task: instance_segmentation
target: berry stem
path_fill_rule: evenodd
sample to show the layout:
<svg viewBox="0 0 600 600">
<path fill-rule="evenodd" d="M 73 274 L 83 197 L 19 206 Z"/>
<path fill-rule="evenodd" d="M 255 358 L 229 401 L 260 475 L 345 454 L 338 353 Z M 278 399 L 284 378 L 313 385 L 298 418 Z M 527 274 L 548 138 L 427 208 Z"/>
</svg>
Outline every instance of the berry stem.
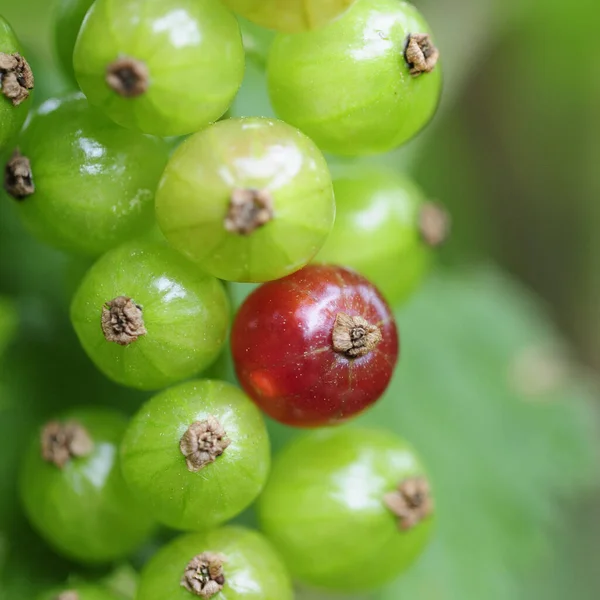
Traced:
<svg viewBox="0 0 600 600">
<path fill-rule="evenodd" d="M 31 69 L 26 59 L 18 53 L 8 54 L 0 52 L 0 90 L 4 96 L 10 100 L 14 106 L 17 106 L 29 97 L 31 91 L 34 87 L 34 77 Z"/>
<path fill-rule="evenodd" d="M 71 458 L 88 456 L 92 451 L 94 446 L 91 437 L 85 428 L 76 421 L 70 421 L 65 423 L 61 423 L 57 421 L 51 421 L 44 426 L 41 433 L 41 453 L 42 457 L 46 462 L 50 462 L 62 469 Z"/>
<path fill-rule="evenodd" d="M 103 307 L 101 320 L 102 330 L 107 341 L 116 343 L 123 346 L 126 346 L 135 341 L 140 337 L 147 334 L 142 315 L 142 307 L 134 302 L 130 297 L 120 296 L 109 302 Z"/>
<path fill-rule="evenodd" d="M 149 73 L 146 65 L 141 61 L 127 57 L 123 57 L 118 59 L 107 66 L 106 75 L 106 81 L 110 88 L 120 95 L 127 98 L 135 98 L 145 93 L 149 86 Z"/>
<path fill-rule="evenodd" d="M 267 190 L 237 189 L 232 192 L 230 200 L 229 209 L 224 222 L 225 228 L 228 232 L 243 235 L 248 235 L 257 229 L 265 225 L 274 218 L 273 198 Z"/>
<path fill-rule="evenodd" d="M 35 186 L 33 182 L 33 176 L 30 161 L 26 156 L 23 156 L 17 148 L 5 166 L 4 181 L 4 187 L 8 194 L 17 200 L 22 200 L 31 195 L 35 192 Z"/>
<path fill-rule="evenodd" d="M 398 519 L 398 523 L 401 530 L 409 530 L 433 513 L 434 506 L 429 483 L 425 477 L 413 477 L 405 480 L 400 483 L 395 491 L 389 493 L 384 496 L 384 502 L 387 507 Z"/>
<path fill-rule="evenodd" d="M 191 424 L 180 440 L 180 449 L 186 460 L 187 467 L 190 472 L 197 472 L 209 464 L 215 461 L 218 456 L 222 455 L 231 442 L 219 421 L 214 416 L 210 416 L 205 420 L 201 421 L 197 421 Z"/>
<path fill-rule="evenodd" d="M 375 348 L 382 340 L 381 330 L 377 326 L 369 324 L 362 316 L 350 316 L 344 313 L 338 313 L 335 321 L 332 335 L 333 349 L 349 358 L 356 358 L 365 356 Z"/>
<path fill-rule="evenodd" d="M 410 69 L 410 73 L 413 77 L 417 77 L 423 74 L 432 72 L 437 64 L 440 55 L 439 51 L 434 44 L 429 34 L 419 33 L 409 34 L 407 41 L 405 52 L 405 59 Z"/>
<path fill-rule="evenodd" d="M 181 580 L 181 586 L 190 592 L 205 599 L 209 599 L 221 591 L 225 583 L 225 578 L 223 570 L 223 564 L 227 562 L 227 558 L 221 553 L 205 552 L 194 557 L 188 564 L 185 569 L 184 574 Z"/>
</svg>

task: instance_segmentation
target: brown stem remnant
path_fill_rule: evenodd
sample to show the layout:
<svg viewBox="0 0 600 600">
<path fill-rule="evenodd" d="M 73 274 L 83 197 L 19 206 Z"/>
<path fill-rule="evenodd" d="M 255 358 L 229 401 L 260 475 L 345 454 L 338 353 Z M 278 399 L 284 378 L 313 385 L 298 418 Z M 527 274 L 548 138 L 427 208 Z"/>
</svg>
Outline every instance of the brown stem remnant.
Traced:
<svg viewBox="0 0 600 600">
<path fill-rule="evenodd" d="M 410 74 L 415 78 L 425 73 L 429 73 L 433 71 L 439 59 L 440 54 L 433 42 L 429 34 L 419 33 L 409 34 L 407 41 L 404 56 L 410 70 Z"/>
<path fill-rule="evenodd" d="M 448 239 L 451 226 L 451 220 L 449 214 L 443 207 L 436 203 L 432 202 L 426 202 L 421 208 L 419 215 L 419 231 L 424 242 L 431 247 L 437 247 L 441 245 Z"/>
<path fill-rule="evenodd" d="M 102 330 L 107 341 L 114 342 L 122 346 L 126 346 L 135 341 L 140 337 L 147 334 L 142 315 L 142 307 L 134 302 L 130 297 L 120 296 L 107 303 L 103 307 L 101 320 Z"/>
<path fill-rule="evenodd" d="M 109 64 L 106 70 L 106 81 L 110 88 L 120 95 L 127 98 L 135 98 L 145 93 L 149 86 L 149 72 L 147 67 L 144 62 L 128 57 L 122 57 Z"/>
<path fill-rule="evenodd" d="M 56 421 L 51 421 L 44 426 L 41 433 L 41 454 L 43 459 L 54 464 L 58 467 L 62 469 L 71 458 L 80 457 L 84 457 L 90 454 L 94 447 L 92 439 L 86 429 L 76 421 L 70 421 L 63 423 Z"/>
<path fill-rule="evenodd" d="M 197 472 L 209 464 L 215 461 L 218 456 L 222 455 L 231 442 L 227 437 L 227 435 L 220 423 L 214 416 L 210 416 L 205 420 L 201 421 L 197 421 L 191 424 L 180 440 L 180 449 L 186 460 L 187 467 L 190 472 Z"/>
<path fill-rule="evenodd" d="M 9 54 L 0 52 L 0 90 L 4 96 L 10 100 L 14 106 L 18 106 L 29 97 L 31 91 L 34 87 L 34 77 L 31 69 L 26 59 L 18 53 Z"/>
<path fill-rule="evenodd" d="M 381 330 L 377 326 L 369 324 L 362 316 L 350 316 L 344 313 L 338 313 L 334 325 L 332 336 L 334 350 L 345 355 L 349 358 L 358 358 L 366 355 L 374 349 L 382 340 Z"/>
<path fill-rule="evenodd" d="M 385 495 L 384 500 L 385 505 L 398 517 L 400 530 L 410 530 L 423 520 L 432 514 L 434 506 L 429 483 L 427 479 L 423 477 L 412 477 L 401 482 L 396 490 Z"/>
<path fill-rule="evenodd" d="M 181 586 L 190 592 L 205 599 L 209 599 L 221 591 L 225 583 L 225 578 L 223 570 L 223 565 L 227 560 L 223 553 L 205 552 L 194 557 L 187 565 L 181 580 Z"/>
<path fill-rule="evenodd" d="M 31 195 L 35 192 L 35 186 L 33 182 L 33 176 L 30 161 L 26 156 L 23 156 L 17 147 L 5 167 L 4 176 L 4 187 L 8 194 L 17 200 L 22 200 Z"/>
<path fill-rule="evenodd" d="M 236 189 L 232 193 L 230 198 L 229 209 L 224 222 L 225 229 L 229 232 L 243 235 L 247 235 L 271 221 L 274 215 L 273 199 L 270 193 L 266 190 L 242 189 Z"/>
<path fill-rule="evenodd" d="M 55 599 L 56 600 L 79 600 L 79 595 L 76 591 L 72 590 L 68 590 L 59 594 Z"/>
</svg>

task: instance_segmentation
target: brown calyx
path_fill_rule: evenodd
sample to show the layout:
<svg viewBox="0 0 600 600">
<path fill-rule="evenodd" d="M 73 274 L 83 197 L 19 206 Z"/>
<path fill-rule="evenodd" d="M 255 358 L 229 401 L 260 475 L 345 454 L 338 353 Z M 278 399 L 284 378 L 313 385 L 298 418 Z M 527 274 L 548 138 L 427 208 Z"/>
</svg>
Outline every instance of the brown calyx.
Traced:
<svg viewBox="0 0 600 600">
<path fill-rule="evenodd" d="M 236 189 L 232 193 L 230 198 L 229 209 L 224 222 L 225 229 L 229 232 L 244 235 L 248 235 L 258 228 L 263 226 L 273 219 L 274 213 L 273 199 L 270 193 L 266 190 L 242 189 Z"/>
<path fill-rule="evenodd" d="M 428 480 L 423 477 L 412 477 L 401 482 L 396 490 L 385 495 L 384 500 L 385 505 L 398 517 L 400 529 L 405 530 L 411 529 L 424 519 L 431 515 L 434 509 L 434 505 Z"/>
<path fill-rule="evenodd" d="M 41 454 L 43 459 L 54 464 L 58 467 L 62 469 L 71 458 L 88 456 L 92 451 L 94 446 L 91 437 L 85 428 L 76 421 L 70 421 L 63 423 L 56 421 L 51 421 L 44 426 L 41 433 Z"/>
<path fill-rule="evenodd" d="M 210 416 L 205 420 L 201 421 L 197 421 L 191 424 L 180 440 L 180 449 L 186 460 L 187 467 L 190 472 L 197 472 L 209 464 L 215 461 L 218 456 L 222 455 L 231 442 L 219 421 L 214 416 Z"/>
<path fill-rule="evenodd" d="M 56 600 L 79 600 L 79 594 L 75 591 L 71 590 L 67 590 L 58 595 L 55 599 Z"/>
<path fill-rule="evenodd" d="M 22 200 L 35 192 L 35 186 L 33 182 L 33 177 L 30 160 L 21 154 L 18 148 L 17 148 L 5 166 L 4 175 L 4 188 L 10 196 L 18 200 Z"/>
<path fill-rule="evenodd" d="M 123 57 L 109 64 L 106 70 L 106 81 L 110 88 L 120 95 L 127 98 L 133 98 L 141 95 L 145 93 L 149 86 L 149 72 L 147 67 L 144 62 L 128 57 Z"/>
<path fill-rule="evenodd" d="M 200 597 L 208 599 L 220 592 L 225 584 L 225 578 L 223 570 L 223 564 L 228 560 L 222 553 L 205 552 L 194 557 L 188 564 L 185 569 L 184 574 L 181 580 L 181 586 Z"/>
<path fill-rule="evenodd" d="M 425 73 L 429 73 L 433 71 L 439 59 L 440 54 L 429 35 L 430 34 L 418 33 L 408 35 L 404 56 L 410 70 L 410 74 L 415 78 Z"/>
<path fill-rule="evenodd" d="M 0 52 L 0 90 L 16 107 L 29 97 L 31 91 L 34 87 L 34 77 L 31 69 L 26 59 L 18 53 L 7 54 Z"/>
<path fill-rule="evenodd" d="M 382 340 L 381 330 L 377 326 L 369 324 L 362 316 L 350 316 L 344 313 L 338 313 L 334 324 L 332 336 L 333 348 L 335 351 L 343 354 L 349 358 L 358 358 L 366 355 L 374 349 Z"/>
<path fill-rule="evenodd" d="M 102 311 L 101 323 L 103 332 L 107 341 L 114 342 L 122 346 L 126 346 L 135 341 L 140 337 L 147 334 L 142 315 L 142 307 L 134 302 L 130 297 L 120 296 L 106 303 Z"/>
<path fill-rule="evenodd" d="M 440 205 L 433 202 L 426 202 L 421 208 L 419 215 L 419 231 L 424 242 L 431 247 L 437 247 L 443 244 L 448 238 L 450 233 L 451 223 L 450 214 Z"/>
</svg>

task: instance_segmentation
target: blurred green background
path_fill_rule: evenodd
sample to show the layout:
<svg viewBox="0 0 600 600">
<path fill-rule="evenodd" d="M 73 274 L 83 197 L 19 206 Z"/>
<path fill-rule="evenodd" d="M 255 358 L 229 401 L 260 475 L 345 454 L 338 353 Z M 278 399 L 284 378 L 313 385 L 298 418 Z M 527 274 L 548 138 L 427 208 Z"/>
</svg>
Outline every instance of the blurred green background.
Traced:
<svg viewBox="0 0 600 600">
<path fill-rule="evenodd" d="M 438 269 L 415 299 L 396 310 L 403 341 L 403 360 L 390 390 L 373 411 L 361 418 L 364 423 L 391 427 L 412 441 L 429 464 L 438 496 L 439 532 L 429 551 L 412 570 L 370 600 L 444 600 L 597 599 L 600 594 L 600 572 L 595 565 L 600 552 L 600 492 L 598 398 L 595 372 L 600 366 L 600 236 L 596 235 L 600 220 L 600 51 L 597 46 L 600 6 L 591 0 L 415 0 L 433 26 L 444 59 L 445 89 L 441 110 L 426 132 L 406 147 L 379 160 L 413 174 L 431 198 L 444 202 L 454 217 L 453 239 L 444 249 Z M 0 197 L 0 586 L 0 600 L 33 598 L 36 590 L 69 576 L 106 577 L 128 598 L 131 574 L 125 566 L 116 573 L 86 572 L 53 556 L 23 521 L 14 493 L 17 458 L 26 439 L 56 408 L 83 402 L 109 403 L 132 413 L 145 396 L 113 386 L 98 375 L 80 350 L 65 316 L 69 294 L 85 266 L 36 244 L 22 230 L 7 198 Z M 0 12 L 12 23 L 26 47 L 37 77 L 37 102 L 61 91 L 66 85 L 52 64 L 52 0 L 0 0 Z M 261 76 L 259 44 L 234 113 L 269 114 Z M 295 433 L 280 426 L 271 425 L 275 449 Z M 329 597 L 300 589 L 302 600 L 322 600 Z M 150 547 L 132 561 L 139 564 Z M 242 297 L 245 288 L 236 286 L 234 293 Z"/>
</svg>

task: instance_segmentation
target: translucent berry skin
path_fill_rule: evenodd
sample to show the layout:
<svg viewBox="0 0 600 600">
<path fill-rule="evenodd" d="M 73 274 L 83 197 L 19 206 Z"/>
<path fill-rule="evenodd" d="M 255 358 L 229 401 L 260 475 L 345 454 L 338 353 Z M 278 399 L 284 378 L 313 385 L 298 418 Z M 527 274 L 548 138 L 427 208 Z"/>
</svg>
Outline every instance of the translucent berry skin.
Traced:
<svg viewBox="0 0 600 600">
<path fill-rule="evenodd" d="M 355 0 L 224 0 L 224 3 L 234 11 L 255 23 L 263 27 L 287 33 L 295 33 L 315 29 L 324 25 L 339 17 L 353 4 Z"/>
<path fill-rule="evenodd" d="M 146 565 L 143 570 L 137 597 L 144 600 L 189 600 L 196 597 L 180 585 L 186 565 L 197 555 L 207 551 L 224 554 L 228 560 L 223 567 L 225 582 L 222 592 L 212 597 L 216 600 L 292 600 L 294 596 L 286 568 L 280 558 L 271 545 L 260 533 L 241 527 L 230 526 L 202 533 L 197 533 L 180 536 L 162 548 Z"/>
<path fill-rule="evenodd" d="M 68 252 L 95 257 L 123 242 L 146 232 L 153 224 L 153 203 L 155 190 L 168 157 L 168 147 L 165 141 L 122 129 L 107 119 L 78 94 L 61 99 L 48 100 L 35 112 L 18 141 L 21 154 L 29 158 L 35 187 L 34 193 L 15 203 L 22 219 L 33 234 L 46 243 Z"/>
<path fill-rule="evenodd" d="M 103 563 L 126 557 L 145 541 L 154 528 L 153 520 L 131 494 L 124 481 L 118 461 L 118 448 L 127 424 L 126 417 L 108 408 L 81 407 L 62 416 L 61 420 L 74 419 L 86 429 L 94 444 L 91 454 L 78 458 L 71 458 L 62 469 L 42 459 L 39 431 L 35 435 L 23 461 L 20 482 L 20 494 L 26 512 L 31 522 L 45 540 L 59 552 L 74 560 L 85 563 Z"/>
<path fill-rule="evenodd" d="M 280 121 L 261 118 L 242 118 L 222 121 L 191 137 L 180 146 L 169 161 L 157 192 L 156 205 L 157 221 L 169 243 L 208 272 L 221 279 L 242 282 L 262 282 L 282 277 L 301 268 L 309 262 L 323 245 L 333 225 L 335 214 L 335 204 L 329 169 L 321 153 L 311 140 L 294 128 Z M 273 219 L 247 235 L 227 231 L 225 224 L 232 194 L 236 189 L 265 191 L 272 196 L 274 214 Z"/>
<path fill-rule="evenodd" d="M 150 512 L 158 521 L 175 529 L 194 531 L 209 529 L 233 518 L 245 509 L 258 495 L 264 486 L 270 468 L 270 453 L 268 436 L 262 416 L 256 407 L 237 387 L 220 381 L 197 380 L 184 383 L 159 393 L 143 406 L 131 422 L 121 448 L 121 459 L 124 476 L 131 490 L 146 503 Z M 189 471 L 179 445 L 182 437 L 192 423 L 212 417 L 216 418 L 225 431 L 230 443 L 221 455 L 198 471 Z"/>
<path fill-rule="evenodd" d="M 120 384 L 144 390 L 156 390 L 193 376 L 211 364 L 217 357 L 225 341 L 229 322 L 229 301 L 221 283 L 206 274 L 166 245 L 152 242 L 131 242 L 115 249 L 101 257 L 87 273 L 73 299 L 71 307 L 71 320 L 83 347 L 96 366 L 108 377 Z M 106 303 L 120 296 L 129 297 L 142 307 L 142 316 L 147 333 L 126 346 L 107 340 L 101 327 L 102 310 Z"/>
<path fill-rule="evenodd" d="M 400 529 L 397 518 L 384 504 L 383 499 L 386 494 L 395 490 L 401 481 L 425 474 L 419 459 L 407 443 L 386 431 L 348 427 L 312 432 L 292 442 L 277 455 L 269 481 L 258 503 L 258 513 L 262 529 L 283 557 L 293 578 L 305 584 L 329 590 L 354 593 L 379 587 L 401 573 L 422 553 L 432 533 L 434 518 L 430 515 L 408 530 Z"/>
<path fill-rule="evenodd" d="M 322 150 L 339 155 L 366 155 L 386 152 L 408 141 L 430 121 L 438 105 L 441 86 L 441 72 L 439 63 L 432 72 L 413 77 L 404 56 L 408 35 L 412 33 L 430 33 L 429 27 L 415 8 L 398 0 L 360 0 L 340 19 L 317 31 L 294 35 L 278 34 L 271 48 L 268 61 L 269 92 L 274 109 L 279 117 L 300 129 L 314 140 Z"/>
<path fill-rule="evenodd" d="M 289 425 L 301 427 L 314 427 L 341 423 L 364 410 L 381 396 L 389 384 L 398 356 L 398 340 L 395 322 L 388 306 L 374 286 L 357 273 L 340 267 L 312 265 L 281 280 L 264 284 L 250 295 L 239 310 L 232 329 L 231 344 L 236 373 L 242 386 L 259 407 L 274 419 Z M 380 328 L 383 340 L 366 356 L 351 358 L 333 350 L 332 331 L 338 313 L 361 317 Z"/>
<path fill-rule="evenodd" d="M 31 96 L 16 106 L 6 97 L 0 91 L 0 152 L 4 149 L 12 142 L 19 132 L 26 119 L 32 104 L 31 100 Z M 8 54 L 19 53 L 23 52 L 16 37 L 9 23 L 0 15 L 0 52 Z"/>
<path fill-rule="evenodd" d="M 411 179 L 394 171 L 370 166 L 344 167 L 335 171 L 334 182 L 337 210 L 335 225 L 326 243 L 315 259 L 315 262 L 344 265 L 358 271 L 376 285 L 390 304 L 394 306 L 407 300 L 422 282 L 429 271 L 434 257 L 432 249 L 423 241 L 419 228 L 419 214 L 425 200 L 423 192 Z"/>
<path fill-rule="evenodd" d="M 65 584 L 64 586 L 42 594 L 38 598 L 38 600 L 57 600 L 60 596 L 62 594 L 68 591 L 77 593 L 77 600 L 123 600 L 122 596 L 116 596 L 108 590 L 102 587 L 88 584 Z"/>
<path fill-rule="evenodd" d="M 65 74 L 75 83 L 75 75 L 73 65 L 73 53 L 76 40 L 84 18 L 87 12 L 93 3 L 93 0 L 58 0 L 56 8 L 56 13 L 54 33 L 54 41 L 59 62 Z"/>
<path fill-rule="evenodd" d="M 217 0 L 176 0 L 166 3 L 162 0 L 97 0 L 87 15 L 77 40 L 74 52 L 74 67 L 78 82 L 91 103 L 100 107 L 120 125 L 160 136 L 176 136 L 195 132 L 221 117 L 228 109 L 243 81 L 245 56 L 240 31 L 234 15 Z M 106 80 L 106 68 L 120 57 L 129 57 L 144 63 L 149 72 L 149 85 L 146 92 L 136 97 L 123 97 L 108 86 Z"/>
</svg>

